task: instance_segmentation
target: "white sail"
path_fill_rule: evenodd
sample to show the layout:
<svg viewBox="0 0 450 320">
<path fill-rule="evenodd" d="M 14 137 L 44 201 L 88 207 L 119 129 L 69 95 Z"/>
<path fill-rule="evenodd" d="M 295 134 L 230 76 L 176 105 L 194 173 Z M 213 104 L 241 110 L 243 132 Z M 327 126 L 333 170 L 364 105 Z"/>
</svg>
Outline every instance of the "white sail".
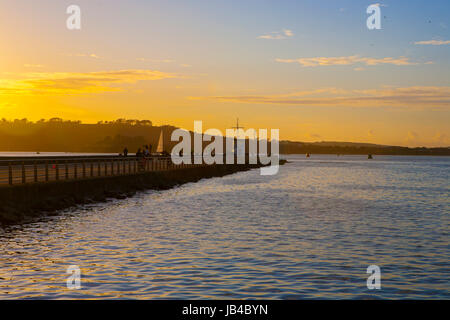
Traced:
<svg viewBox="0 0 450 320">
<path fill-rule="evenodd" d="M 164 151 L 163 142 L 163 132 L 161 131 L 159 139 L 158 144 L 156 151 L 158 153 L 162 153 Z"/>
</svg>

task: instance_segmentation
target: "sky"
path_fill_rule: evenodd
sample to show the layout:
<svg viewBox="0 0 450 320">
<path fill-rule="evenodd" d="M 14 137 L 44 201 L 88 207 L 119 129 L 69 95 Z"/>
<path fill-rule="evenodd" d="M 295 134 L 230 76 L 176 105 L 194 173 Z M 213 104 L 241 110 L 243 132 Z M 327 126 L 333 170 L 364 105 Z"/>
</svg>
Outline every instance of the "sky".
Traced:
<svg viewBox="0 0 450 320">
<path fill-rule="evenodd" d="M 169 124 L 192 130 L 194 120 L 203 120 L 203 129 L 216 128 L 223 131 L 234 125 L 237 117 L 245 128 L 280 129 L 280 140 L 307 141 L 345 141 L 407 146 L 450 146 L 450 1 L 418 1 L 311 0 L 305 1 L 226 0 L 168 1 L 136 0 L 0 0 L 0 119 L 26 118 L 33 121 L 55 117 L 89 123 L 120 118 L 152 120 L 155 125 Z M 75 4 L 81 8 L 81 30 L 69 30 L 66 25 L 68 7 Z M 367 7 L 375 3 L 380 9 L 381 29 L 369 30 L 366 23 L 368 16 Z"/>
</svg>

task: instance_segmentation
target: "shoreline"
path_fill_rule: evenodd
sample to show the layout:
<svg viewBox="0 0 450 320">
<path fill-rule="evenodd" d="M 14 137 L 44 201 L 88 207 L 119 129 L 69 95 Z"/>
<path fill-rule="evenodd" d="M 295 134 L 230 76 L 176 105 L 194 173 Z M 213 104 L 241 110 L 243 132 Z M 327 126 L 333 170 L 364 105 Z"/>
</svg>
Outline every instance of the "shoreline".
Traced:
<svg viewBox="0 0 450 320">
<path fill-rule="evenodd" d="M 0 187 L 0 226 L 4 225 L 19 224 L 30 222 L 36 218 L 48 215 L 57 215 L 58 211 L 78 205 L 103 202 L 111 198 L 122 199 L 133 196 L 136 192 L 146 190 L 166 190 L 185 183 L 194 182 L 207 178 L 218 177 L 262 167 L 262 165 L 253 165 L 249 164 L 241 165 L 213 165 L 205 167 L 198 167 L 165 171 L 156 171 L 136 174 L 83 179 L 67 181 L 57 181 Z M 280 165 L 286 164 L 286 160 L 281 160 Z"/>
</svg>

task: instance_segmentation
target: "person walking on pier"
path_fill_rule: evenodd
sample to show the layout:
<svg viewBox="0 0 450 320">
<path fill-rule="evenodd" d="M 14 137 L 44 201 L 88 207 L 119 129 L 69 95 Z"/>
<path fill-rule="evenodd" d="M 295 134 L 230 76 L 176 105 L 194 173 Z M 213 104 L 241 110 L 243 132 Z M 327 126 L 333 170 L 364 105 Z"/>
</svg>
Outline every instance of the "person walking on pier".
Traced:
<svg viewBox="0 0 450 320">
<path fill-rule="evenodd" d="M 146 168 L 147 166 L 147 161 L 151 161 L 149 159 L 151 154 L 150 153 L 149 146 L 147 145 L 145 145 L 143 161 L 143 168 Z"/>
<path fill-rule="evenodd" d="M 126 157 L 127 157 L 128 153 L 128 150 L 126 146 L 125 147 L 123 150 L 123 156 Z"/>
<path fill-rule="evenodd" d="M 141 148 L 138 148 L 138 151 L 136 152 L 136 156 L 138 164 L 138 169 L 139 171 L 143 171 L 145 168 L 145 152 L 141 151 Z"/>
</svg>

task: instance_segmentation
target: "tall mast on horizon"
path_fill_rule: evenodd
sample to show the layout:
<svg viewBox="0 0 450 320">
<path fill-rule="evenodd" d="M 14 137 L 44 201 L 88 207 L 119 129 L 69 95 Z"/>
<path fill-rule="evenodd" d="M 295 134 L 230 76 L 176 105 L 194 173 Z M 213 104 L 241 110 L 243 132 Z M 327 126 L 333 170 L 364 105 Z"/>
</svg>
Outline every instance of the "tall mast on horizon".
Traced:
<svg viewBox="0 0 450 320">
<path fill-rule="evenodd" d="M 233 129 L 240 130 L 240 129 L 244 129 L 244 127 L 240 127 L 239 124 L 239 118 L 237 118 L 236 126 L 231 128 Z"/>
<path fill-rule="evenodd" d="M 234 153 L 237 154 L 237 142 L 239 134 L 239 130 L 242 129 L 244 129 L 244 127 L 239 126 L 239 118 L 237 118 L 236 126 L 231 128 L 236 130 L 236 136 L 234 138 Z"/>
</svg>

